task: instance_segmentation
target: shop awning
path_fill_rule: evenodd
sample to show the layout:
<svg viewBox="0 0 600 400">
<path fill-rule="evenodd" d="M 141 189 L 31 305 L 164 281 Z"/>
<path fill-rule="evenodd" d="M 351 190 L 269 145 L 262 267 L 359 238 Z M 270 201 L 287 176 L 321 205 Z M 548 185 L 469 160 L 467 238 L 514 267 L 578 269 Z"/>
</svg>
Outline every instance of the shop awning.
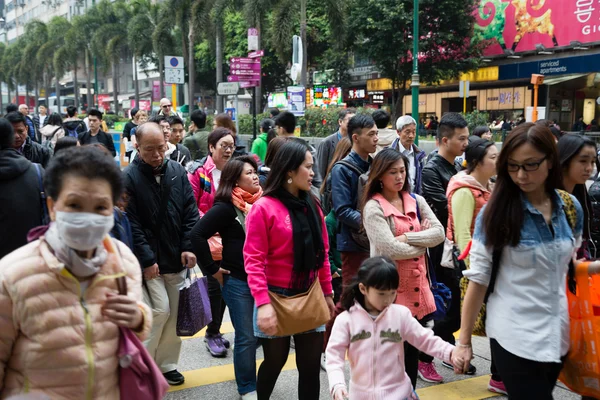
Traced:
<svg viewBox="0 0 600 400">
<path fill-rule="evenodd" d="M 581 78 L 586 76 L 590 74 L 571 74 L 573 75 L 556 76 L 544 78 L 544 85 L 546 85 L 550 86 L 562 83 L 568 81 Z"/>
</svg>

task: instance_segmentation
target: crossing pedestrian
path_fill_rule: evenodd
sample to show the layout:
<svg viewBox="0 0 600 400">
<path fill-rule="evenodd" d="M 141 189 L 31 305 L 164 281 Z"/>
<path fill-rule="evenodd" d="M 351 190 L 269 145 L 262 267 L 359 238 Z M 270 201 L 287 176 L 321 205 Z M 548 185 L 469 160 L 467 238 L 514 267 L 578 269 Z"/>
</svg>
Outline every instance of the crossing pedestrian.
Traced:
<svg viewBox="0 0 600 400">
<path fill-rule="evenodd" d="M 47 124 L 40 129 L 40 133 L 42 137 L 42 144 L 53 149 L 55 147 L 57 140 L 65 136 L 65 131 L 63 127 L 63 123 L 62 118 L 59 113 L 52 113 L 47 119 Z M 51 145 L 45 143 L 50 141 Z"/>
<path fill-rule="evenodd" d="M 450 179 L 447 190 L 448 206 L 448 221 L 446 237 L 453 242 L 461 253 L 466 249 L 472 238 L 476 219 L 480 211 L 489 200 L 491 193 L 490 179 L 496 175 L 496 162 L 499 152 L 493 142 L 477 137 L 471 137 L 465 152 L 467 164 L 467 169 L 459 173 Z M 506 394 L 506 389 L 498 372 L 493 355 L 491 355 L 491 376 L 488 385 L 488 390 L 495 393 Z M 485 307 L 477 318 L 477 334 L 485 334 Z M 462 277 L 460 281 L 461 303 L 465 296 L 468 284 L 468 278 Z M 465 260 L 465 265 L 469 269 L 469 259 L 468 256 Z"/>
<path fill-rule="evenodd" d="M 188 166 L 188 178 L 191 184 L 199 213 L 201 218 L 213 207 L 215 194 L 219 188 L 223 169 L 232 157 L 235 147 L 234 137 L 229 129 L 223 128 L 217 128 L 210 133 L 208 140 L 209 155 L 200 161 L 195 161 Z M 213 357 L 222 357 L 226 356 L 230 343 L 220 332 L 222 321 L 226 306 L 222 296 L 221 286 L 213 276 L 207 276 L 212 315 L 212 321 L 207 328 L 205 338 L 206 348 Z M 213 238 L 210 243 L 212 252 L 222 253 L 221 238 Z"/>
<path fill-rule="evenodd" d="M 405 306 L 394 303 L 402 283 L 395 263 L 387 257 L 373 257 L 362 263 L 353 282 L 345 288 L 342 297 L 342 305 L 345 311 L 336 319 L 327 349 L 327 370 L 331 395 L 334 400 L 360 400 L 370 398 L 385 400 L 403 400 L 418 399 L 405 367 L 406 348 L 413 347 L 450 363 L 454 346 L 433 335 L 432 331 L 423 327 L 413 316 L 413 312 Z M 350 390 L 346 387 L 345 378 L 346 355 L 350 364 Z"/>
<path fill-rule="evenodd" d="M 53 398 L 76 400 L 98 398 L 119 399 L 119 327 L 129 327 L 142 341 L 148 334 L 152 324 L 152 317 L 149 307 L 142 302 L 140 265 L 127 246 L 106 236 L 113 225 L 113 205 L 121 195 L 123 184 L 121 172 L 111 157 L 93 147 L 76 147 L 64 150 L 55 157 L 47 168 L 44 183 L 48 196 L 48 206 L 52 223 L 43 237 L 18 249 L 0 260 L 0 368 L 0 393 L 4 399 L 27 391 Z M 128 295 L 118 295 L 117 278 L 126 275 Z"/>
<path fill-rule="evenodd" d="M 138 155 L 124 171 L 126 192 L 128 197 L 126 211 L 131 224 L 134 252 L 143 270 L 144 282 L 144 302 L 151 306 L 154 320 L 149 338 L 144 344 L 171 386 L 184 384 L 184 376 L 177 370 L 182 340 L 176 334 L 176 328 L 179 299 L 179 290 L 183 287 L 186 274 L 185 268 L 193 268 L 196 264 L 196 258 L 192 251 L 190 233 L 198 218 L 198 212 L 191 187 L 185 169 L 179 164 L 165 158 L 166 141 L 162 129 L 155 123 L 148 122 L 139 126 L 136 133 Z"/>
<path fill-rule="evenodd" d="M 431 290 L 425 253 L 427 248 L 436 246 L 444 240 L 443 227 L 423 197 L 411 193 L 410 188 L 409 167 L 410 163 L 406 156 L 392 148 L 383 150 L 374 158 L 362 201 L 363 209 L 363 223 L 370 242 L 370 256 L 384 256 L 394 260 L 400 279 L 400 283 L 394 303 L 407 307 L 414 318 L 424 327 L 433 328 L 433 319 L 431 314 L 437 309 Z M 417 348 L 405 342 L 404 351 L 404 365 L 413 387 L 416 389 L 419 355 Z"/>
<path fill-rule="evenodd" d="M 228 308 L 235 331 L 234 362 L 235 375 L 238 392 L 244 400 L 256 399 L 256 353 L 257 339 L 254 335 L 252 318 L 254 307 L 254 301 L 248 285 L 248 276 L 244 267 L 243 247 L 246 237 L 245 219 L 252 206 L 262 195 L 262 190 L 259 184 L 256 163 L 253 157 L 242 156 L 228 162 L 224 167 L 219 188 L 216 193 L 214 204 L 198 222 L 192 232 L 192 244 L 200 266 L 204 275 L 211 276 L 218 281 L 222 288 L 222 295 Z M 219 262 L 212 258 L 208 240 L 218 233 L 222 239 L 223 249 L 223 259 Z"/>
<path fill-rule="evenodd" d="M 448 219 L 448 203 L 446 192 L 448 184 L 452 176 L 456 175 L 462 168 L 456 158 L 462 155 L 468 143 L 469 132 L 467 122 L 460 114 L 454 113 L 445 114 L 439 123 L 437 134 L 439 145 L 439 152 L 429 160 L 423 170 L 422 193 L 446 232 Z M 430 261 L 435 269 L 437 280 L 447 286 L 451 291 L 453 300 L 445 318 L 434 323 L 434 332 L 443 339 L 453 344 L 455 342 L 454 333 L 460 328 L 460 298 L 459 271 L 440 266 L 443 247 L 443 243 L 430 250 Z M 442 378 L 437 371 L 431 357 L 421 354 L 419 368 L 419 376 L 423 379 L 430 382 L 440 382 Z M 476 370 L 472 365 L 469 374 L 475 374 Z M 431 122 L 438 122 L 433 118 Z"/>
<path fill-rule="evenodd" d="M 569 349 L 569 312 L 566 292 L 569 264 L 580 243 L 583 230 L 583 209 L 575 197 L 557 190 L 563 186 L 559 154 L 552 135 L 547 127 L 525 122 L 515 128 L 504 143 L 497 162 L 497 181 L 489 202 L 477 218 L 470 255 L 470 268 L 463 273 L 470 280 L 463 305 L 460 335 L 453 359 L 456 371 L 465 372 L 472 357 L 471 337 L 475 319 L 488 292 L 486 328 L 497 367 L 510 398 L 550 400 L 565 357 Z M 597 272 L 598 264 L 594 263 L 592 271 Z"/>
<path fill-rule="evenodd" d="M 189 131 L 183 140 L 183 145 L 187 147 L 190 150 L 192 161 L 200 160 L 208 155 L 208 147 L 207 140 L 210 132 L 206 127 L 206 121 L 207 117 L 203 110 L 194 110 L 190 116 L 191 123 L 189 127 Z"/>
<path fill-rule="evenodd" d="M 292 140 L 282 146 L 275 157 L 263 197 L 254 204 L 246 220 L 249 234 L 244 245 L 244 258 L 249 286 L 255 301 L 254 322 L 254 335 L 262 339 L 264 358 L 259 370 L 257 380 L 258 400 L 266 400 L 270 398 L 280 373 L 287 360 L 290 347 L 290 336 L 276 336 L 279 319 L 285 317 L 276 313 L 270 299 L 270 292 L 286 297 L 309 292 L 317 278 L 331 314 L 334 308 L 330 268 L 327 256 L 327 232 L 320 209 L 310 193 L 313 175 L 313 159 L 308 147 L 302 141 Z M 305 326 L 306 331 L 293 335 L 296 349 L 296 363 L 299 373 L 298 390 L 300 400 L 313 400 L 319 398 L 320 384 L 320 358 L 323 347 L 323 334 L 325 326 Z M 286 318 L 295 318 L 291 314 Z"/>
<path fill-rule="evenodd" d="M 117 155 L 115 150 L 113 140 L 111 135 L 101 129 L 101 125 L 103 117 L 102 113 L 96 109 L 92 109 L 88 111 L 89 126 L 89 130 L 78 137 L 79 142 L 83 145 L 99 143 L 105 146 L 111 153 L 113 157 Z"/>
</svg>

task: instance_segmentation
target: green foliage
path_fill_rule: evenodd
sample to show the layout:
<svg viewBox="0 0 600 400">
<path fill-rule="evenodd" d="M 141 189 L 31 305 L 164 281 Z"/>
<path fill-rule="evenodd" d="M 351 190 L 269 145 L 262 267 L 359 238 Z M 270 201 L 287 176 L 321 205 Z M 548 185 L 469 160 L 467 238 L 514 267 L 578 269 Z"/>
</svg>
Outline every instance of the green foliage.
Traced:
<svg viewBox="0 0 600 400">
<path fill-rule="evenodd" d="M 469 113 L 463 114 L 464 117 L 468 124 L 469 131 L 471 132 L 478 126 L 482 125 L 487 126 L 490 119 L 488 112 L 482 112 L 478 110 Z"/>
</svg>

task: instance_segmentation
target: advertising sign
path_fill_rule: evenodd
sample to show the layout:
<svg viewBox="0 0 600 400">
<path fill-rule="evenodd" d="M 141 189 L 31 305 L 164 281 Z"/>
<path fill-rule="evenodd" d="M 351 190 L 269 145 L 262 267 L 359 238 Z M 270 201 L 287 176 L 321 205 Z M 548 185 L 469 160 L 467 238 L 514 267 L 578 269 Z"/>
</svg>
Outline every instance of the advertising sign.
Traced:
<svg viewBox="0 0 600 400">
<path fill-rule="evenodd" d="M 315 85 L 312 90 L 313 105 L 317 107 L 326 107 L 332 105 L 341 105 L 343 102 L 343 93 L 341 87 L 331 87 L 319 85 Z"/>
<path fill-rule="evenodd" d="M 570 46 L 572 41 L 577 41 L 583 44 L 587 43 L 600 42 L 600 5 L 597 1 L 589 0 L 477 0 L 478 7 L 475 12 L 474 41 L 488 41 L 489 45 L 483 55 L 502 55 L 506 49 L 516 52 L 536 51 L 536 44 L 541 44 L 546 48 Z"/>
<path fill-rule="evenodd" d="M 268 107 L 271 108 L 275 107 L 276 108 L 287 108 L 288 106 L 287 92 L 276 92 L 274 93 L 270 93 L 268 96 Z"/>
<path fill-rule="evenodd" d="M 297 116 L 303 116 L 305 109 L 305 88 L 302 86 L 288 86 L 287 88 L 288 110 Z"/>
</svg>

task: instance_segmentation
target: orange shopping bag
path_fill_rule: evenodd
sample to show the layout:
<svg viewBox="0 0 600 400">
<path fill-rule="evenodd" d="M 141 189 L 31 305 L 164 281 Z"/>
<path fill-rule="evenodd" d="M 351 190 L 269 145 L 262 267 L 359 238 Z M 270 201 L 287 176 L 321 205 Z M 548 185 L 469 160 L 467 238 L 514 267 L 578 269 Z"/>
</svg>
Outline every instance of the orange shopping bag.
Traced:
<svg viewBox="0 0 600 400">
<path fill-rule="evenodd" d="M 580 395 L 600 398 L 600 277 L 594 275 L 590 277 L 588 273 L 589 262 L 584 262 L 577 266 L 576 273 L 577 294 L 575 296 L 567 289 L 570 319 L 570 349 L 565 361 L 564 367 L 559 378 L 566 386 Z"/>
</svg>

